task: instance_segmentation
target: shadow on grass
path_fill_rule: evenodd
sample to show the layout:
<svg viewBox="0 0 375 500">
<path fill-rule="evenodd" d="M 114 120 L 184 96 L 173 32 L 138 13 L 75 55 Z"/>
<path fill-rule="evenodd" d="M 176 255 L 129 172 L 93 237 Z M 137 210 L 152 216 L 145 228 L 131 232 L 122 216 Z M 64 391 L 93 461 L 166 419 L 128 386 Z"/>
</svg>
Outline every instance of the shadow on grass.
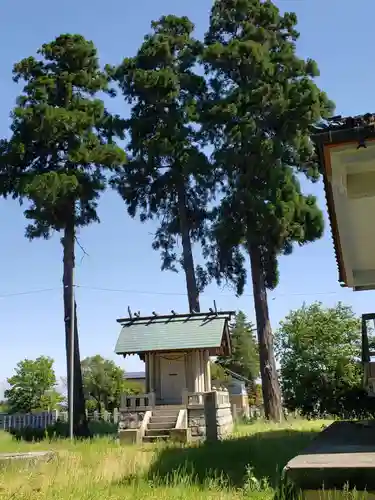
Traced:
<svg viewBox="0 0 375 500">
<path fill-rule="evenodd" d="M 199 483 L 204 484 L 211 479 L 214 480 L 220 478 L 224 479 L 230 487 L 243 487 L 246 481 L 247 471 L 251 467 L 252 475 L 259 480 L 266 480 L 270 486 L 274 487 L 278 484 L 282 470 L 288 461 L 304 449 L 320 431 L 275 430 L 226 440 L 221 442 L 183 448 L 163 448 L 149 469 L 149 479 L 161 483 L 169 483 L 171 477 L 189 476 Z"/>
</svg>

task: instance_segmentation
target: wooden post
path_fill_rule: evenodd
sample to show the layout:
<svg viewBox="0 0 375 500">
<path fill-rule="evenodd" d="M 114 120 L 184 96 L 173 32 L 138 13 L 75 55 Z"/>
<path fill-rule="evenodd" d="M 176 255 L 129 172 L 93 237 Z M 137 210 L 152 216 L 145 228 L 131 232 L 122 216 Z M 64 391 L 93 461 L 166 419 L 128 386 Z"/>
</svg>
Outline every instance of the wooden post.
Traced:
<svg viewBox="0 0 375 500">
<path fill-rule="evenodd" d="M 114 408 L 113 413 L 113 420 L 114 424 L 118 424 L 119 418 L 119 410 L 116 408 Z"/>
<path fill-rule="evenodd" d="M 236 404 L 232 404 L 231 406 L 232 416 L 234 422 L 237 421 L 237 409 Z"/>
<path fill-rule="evenodd" d="M 368 340 L 367 327 L 367 320 L 366 315 L 362 315 L 362 362 L 365 363 L 370 361 L 370 352 Z"/>
<path fill-rule="evenodd" d="M 204 354 L 204 358 L 205 386 L 205 391 L 210 393 L 211 389 L 211 373 L 210 364 L 209 351 L 205 349 Z"/>
<path fill-rule="evenodd" d="M 188 390 L 189 390 L 191 384 L 190 383 L 190 368 L 189 361 L 190 357 L 189 352 L 186 352 L 185 357 L 184 355 L 184 360 L 185 378 L 185 389 Z"/>
<path fill-rule="evenodd" d="M 145 391 L 146 393 L 150 392 L 149 377 L 149 353 L 145 353 Z"/>
<path fill-rule="evenodd" d="M 199 392 L 205 392 L 205 374 L 204 359 L 204 355 L 202 350 L 200 350 L 198 351 L 199 355 L 199 374 L 200 388 Z"/>
<path fill-rule="evenodd" d="M 202 376 L 202 351 L 197 349 L 196 354 L 196 366 L 197 386 L 197 392 L 201 393 L 202 392 L 204 391 L 204 387 L 202 387 L 202 381 L 203 383 Z"/>
<path fill-rule="evenodd" d="M 182 402 L 184 406 L 188 406 L 188 393 L 189 393 L 187 389 L 184 389 L 182 395 Z"/>
<path fill-rule="evenodd" d="M 155 358 L 154 353 L 149 353 L 148 356 L 148 361 L 149 365 L 148 368 L 149 386 L 149 390 L 145 392 L 154 392 L 155 387 L 154 380 L 154 356 Z"/>
<path fill-rule="evenodd" d="M 156 404 L 156 399 L 155 394 L 154 392 L 150 392 L 148 396 L 149 398 L 149 406 L 152 408 L 154 408 Z"/>
<path fill-rule="evenodd" d="M 200 373 L 199 368 L 200 370 L 199 363 L 199 352 L 197 349 L 194 353 L 194 363 L 195 383 L 195 392 L 200 392 L 200 380 L 199 375 L 200 377 Z"/>
</svg>

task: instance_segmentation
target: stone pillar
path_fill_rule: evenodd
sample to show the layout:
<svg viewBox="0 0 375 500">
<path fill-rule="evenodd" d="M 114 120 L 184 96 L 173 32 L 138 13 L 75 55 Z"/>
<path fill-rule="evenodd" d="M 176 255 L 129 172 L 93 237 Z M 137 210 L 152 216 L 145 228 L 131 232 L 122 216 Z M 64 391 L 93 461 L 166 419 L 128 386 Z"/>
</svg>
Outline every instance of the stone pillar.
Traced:
<svg viewBox="0 0 375 500">
<path fill-rule="evenodd" d="M 209 442 L 213 442 L 218 440 L 217 418 L 216 405 L 216 392 L 207 392 L 204 396 L 204 410 L 206 430 L 206 440 Z"/>
</svg>

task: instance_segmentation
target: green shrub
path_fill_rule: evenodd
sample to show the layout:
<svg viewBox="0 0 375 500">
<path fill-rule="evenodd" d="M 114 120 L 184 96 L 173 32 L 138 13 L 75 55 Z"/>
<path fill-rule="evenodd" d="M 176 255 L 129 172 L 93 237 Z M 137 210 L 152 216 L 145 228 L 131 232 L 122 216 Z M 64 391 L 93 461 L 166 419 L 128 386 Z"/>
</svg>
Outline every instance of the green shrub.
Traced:
<svg viewBox="0 0 375 500">
<path fill-rule="evenodd" d="M 28 426 L 20 429 L 13 428 L 9 430 L 10 434 L 18 441 L 37 442 L 41 441 L 45 439 L 46 429 L 34 428 Z"/>
<path fill-rule="evenodd" d="M 29 426 L 18 429 L 13 428 L 8 431 L 17 441 L 35 442 L 39 442 L 46 439 L 50 440 L 57 439 L 63 439 L 69 437 L 69 424 L 66 422 L 58 421 L 54 424 L 46 427 L 45 429 L 41 428 L 34 428 Z M 109 422 L 101 421 L 91 421 L 89 424 L 90 436 L 105 436 L 117 434 L 117 425 Z"/>
<path fill-rule="evenodd" d="M 53 439 L 64 438 L 68 437 L 69 430 L 67 424 L 63 422 L 57 421 L 56 423 L 46 427 L 47 428 L 34 428 L 30 426 L 27 426 L 20 429 L 13 428 L 8 431 L 15 439 L 19 441 L 34 442 L 38 442 L 47 439 L 51 440 Z"/>
<path fill-rule="evenodd" d="M 117 434 L 118 428 L 117 424 L 116 424 L 102 420 L 98 421 L 93 421 L 89 422 L 89 426 L 90 432 L 92 436 L 102 436 L 113 435 Z"/>
</svg>

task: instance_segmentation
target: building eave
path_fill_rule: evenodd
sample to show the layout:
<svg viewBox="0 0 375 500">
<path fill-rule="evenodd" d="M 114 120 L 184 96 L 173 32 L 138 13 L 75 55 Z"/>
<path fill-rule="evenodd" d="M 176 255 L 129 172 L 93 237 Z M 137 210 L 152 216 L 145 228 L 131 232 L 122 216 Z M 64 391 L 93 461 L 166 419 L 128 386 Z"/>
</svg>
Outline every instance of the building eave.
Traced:
<svg viewBox="0 0 375 500">
<path fill-rule="evenodd" d="M 326 201 L 326 205 L 330 224 L 331 237 L 334 249 L 334 253 L 338 272 L 338 279 L 340 286 L 347 287 L 347 280 L 344 263 L 342 249 L 338 227 L 338 225 L 333 196 L 332 186 L 328 176 L 327 167 L 328 168 L 326 155 L 324 150 L 324 146 L 320 145 L 318 147 L 318 156 L 321 167 L 322 167 L 323 183 Z"/>
<path fill-rule="evenodd" d="M 348 287 L 348 281 L 344 261 L 335 207 L 331 180 L 330 149 L 336 146 L 358 142 L 358 144 L 366 140 L 375 140 L 375 114 L 368 113 L 368 114 L 351 117 L 334 117 L 323 124 L 322 127 L 314 127 L 311 138 L 315 146 L 318 161 L 323 178 L 324 188 L 334 250 L 338 271 L 338 280 L 341 286 Z"/>
</svg>

